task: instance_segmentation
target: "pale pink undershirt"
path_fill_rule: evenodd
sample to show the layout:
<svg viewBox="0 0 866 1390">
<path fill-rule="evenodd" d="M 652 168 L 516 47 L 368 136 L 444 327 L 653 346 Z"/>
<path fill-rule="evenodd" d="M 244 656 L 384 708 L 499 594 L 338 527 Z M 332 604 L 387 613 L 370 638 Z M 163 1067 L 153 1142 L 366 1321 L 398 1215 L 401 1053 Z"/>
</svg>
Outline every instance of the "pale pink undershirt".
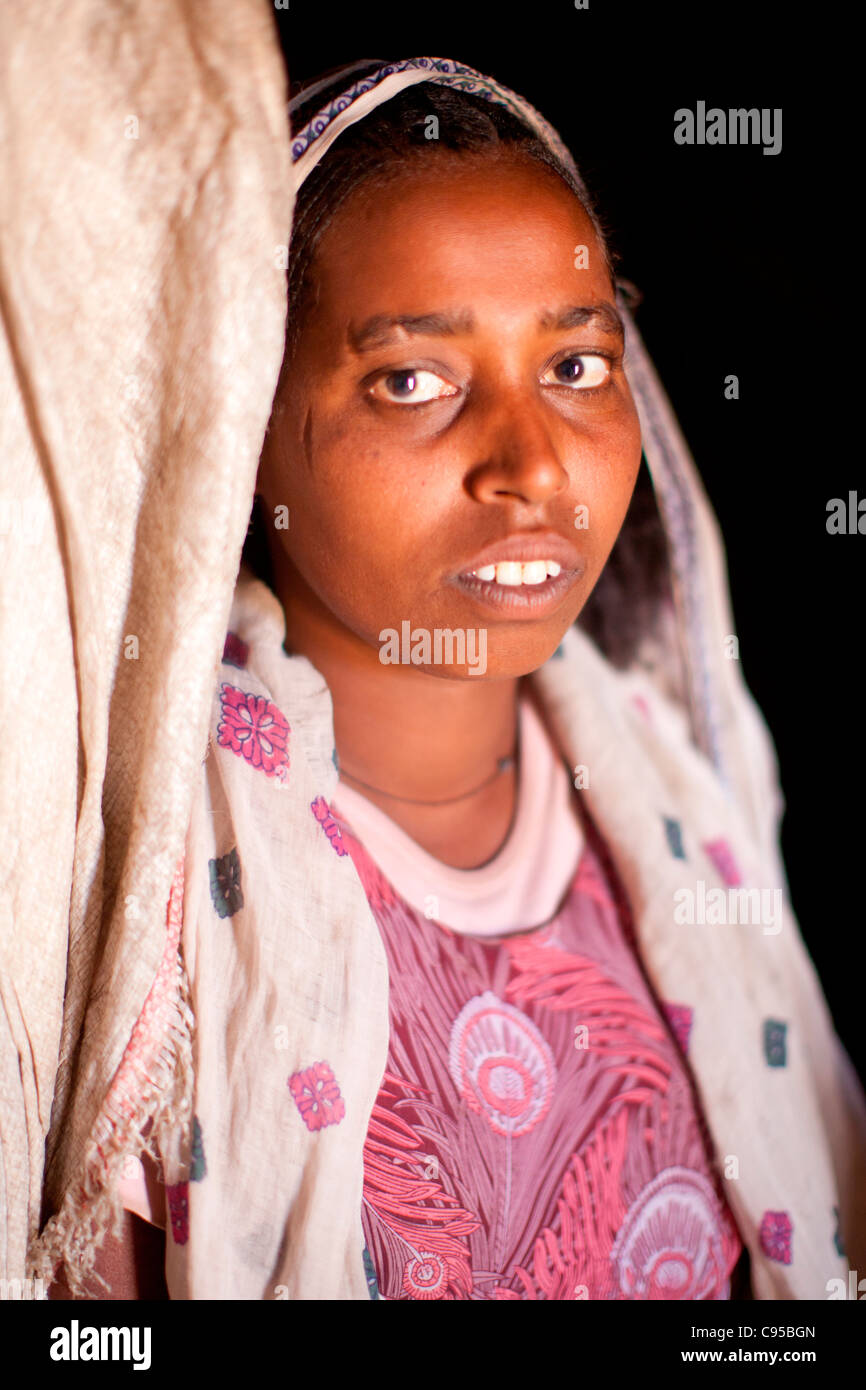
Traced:
<svg viewBox="0 0 866 1390">
<path fill-rule="evenodd" d="M 555 914 L 576 869 L 584 843 L 583 831 L 573 804 L 568 773 L 531 701 L 524 695 L 519 704 L 520 753 L 516 816 L 505 842 L 490 863 L 468 871 L 445 865 L 430 855 L 361 792 L 341 780 L 331 801 L 332 813 L 347 824 L 397 892 L 412 908 L 460 933 L 483 938 L 527 930 L 549 921 Z"/>
<path fill-rule="evenodd" d="M 529 698 L 523 696 L 519 705 L 520 752 L 516 815 L 504 844 L 489 864 L 465 871 L 442 863 L 426 852 L 377 806 L 357 790 L 340 781 L 331 802 L 331 812 L 347 824 L 400 896 L 422 916 L 429 906 L 429 916 L 458 933 L 481 937 L 493 937 L 527 930 L 548 922 L 556 913 L 575 872 L 586 839 L 572 801 L 570 778 Z M 164 1194 L 155 1192 L 152 1175 L 150 1197 L 143 1167 L 137 1173 L 121 1180 L 120 1191 L 124 1207 L 150 1222 L 165 1228 Z"/>
</svg>

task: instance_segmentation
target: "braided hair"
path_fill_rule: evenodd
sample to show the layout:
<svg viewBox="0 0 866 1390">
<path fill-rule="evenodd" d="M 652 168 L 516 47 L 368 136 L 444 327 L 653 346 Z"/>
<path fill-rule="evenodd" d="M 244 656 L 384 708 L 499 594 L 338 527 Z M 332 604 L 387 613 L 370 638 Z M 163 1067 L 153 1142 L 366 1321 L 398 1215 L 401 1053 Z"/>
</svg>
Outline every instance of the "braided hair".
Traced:
<svg viewBox="0 0 866 1390">
<path fill-rule="evenodd" d="M 309 174 L 297 193 L 289 252 L 286 348 L 276 398 L 282 391 L 316 295 L 316 250 L 336 211 L 360 185 L 380 187 L 444 149 L 460 154 L 497 156 L 505 152 L 536 161 L 561 177 L 589 216 L 613 281 L 616 271 L 606 229 L 585 185 L 564 166 L 545 142 L 506 109 L 485 98 L 431 82 L 421 82 L 407 88 L 343 132 Z M 623 526 L 604 569 L 578 621 L 617 667 L 629 664 L 643 635 L 650 627 L 660 599 L 670 594 L 666 542 L 646 464 L 644 460 Z M 273 588 L 273 574 L 263 519 L 256 506 L 242 559 L 257 575 Z M 323 105 L 322 78 L 314 80 L 315 92 L 305 104 L 302 91 L 295 94 L 292 124 L 296 131 Z M 438 118 L 438 139 L 427 138 L 430 116 Z"/>
</svg>

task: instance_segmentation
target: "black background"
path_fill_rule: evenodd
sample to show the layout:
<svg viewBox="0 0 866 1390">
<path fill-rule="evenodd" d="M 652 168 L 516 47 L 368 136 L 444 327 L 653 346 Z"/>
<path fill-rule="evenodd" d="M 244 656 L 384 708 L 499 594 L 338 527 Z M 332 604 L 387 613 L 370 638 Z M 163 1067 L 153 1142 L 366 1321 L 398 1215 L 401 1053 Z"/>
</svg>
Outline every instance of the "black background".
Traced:
<svg viewBox="0 0 866 1390">
<path fill-rule="evenodd" d="M 496 78 L 530 100 L 563 136 L 598 203 L 622 259 L 617 269 L 644 292 L 636 319 L 682 426 L 725 536 L 742 670 L 775 738 L 787 808 L 781 836 L 794 907 L 840 1033 L 862 1077 L 866 1074 L 866 1050 L 859 1025 L 863 955 L 860 942 L 863 914 L 856 892 L 863 762 L 858 737 L 860 703 L 857 565 L 864 540 L 826 533 L 827 501 L 857 488 L 859 469 L 835 426 L 846 359 L 834 314 L 842 292 L 837 254 L 840 191 L 827 174 L 827 157 L 840 121 L 821 79 L 827 33 L 815 11 L 780 6 L 615 4 L 595 0 L 582 12 L 569 0 L 537 0 L 512 6 L 470 3 L 309 6 L 290 0 L 290 10 L 275 12 L 291 78 L 298 82 L 361 58 L 449 57 Z M 703 100 L 708 106 L 783 108 L 782 151 L 771 157 L 758 146 L 676 146 L 673 137 L 675 110 Z M 724 379 L 738 376 L 740 400 L 724 399 Z"/>
</svg>

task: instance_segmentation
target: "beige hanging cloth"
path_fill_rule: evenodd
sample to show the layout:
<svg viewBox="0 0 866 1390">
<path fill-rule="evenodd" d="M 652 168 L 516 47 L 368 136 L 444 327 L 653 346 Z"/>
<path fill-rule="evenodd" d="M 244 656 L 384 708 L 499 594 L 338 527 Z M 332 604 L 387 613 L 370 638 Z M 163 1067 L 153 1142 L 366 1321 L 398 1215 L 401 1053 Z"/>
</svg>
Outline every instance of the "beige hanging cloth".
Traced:
<svg viewBox="0 0 866 1390">
<path fill-rule="evenodd" d="M 263 0 L 141 0 L 117 6 L 94 0 L 9 0 L 0 9 L 0 655 L 11 716 L 0 759 L 0 837 L 6 861 L 0 907 L 0 1278 L 21 1278 L 44 1209 L 83 1217 L 69 1251 L 90 1250 L 109 1209 L 94 1175 L 131 1145 L 129 1096 L 105 1098 L 166 950 L 166 903 L 188 824 L 195 776 L 204 753 L 211 696 L 251 504 L 259 455 L 284 349 L 285 257 L 292 212 L 286 81 L 272 10 Z M 141 1025 L 133 1088 L 139 1105 L 183 1110 L 190 1040 L 181 1003 Z"/>
</svg>

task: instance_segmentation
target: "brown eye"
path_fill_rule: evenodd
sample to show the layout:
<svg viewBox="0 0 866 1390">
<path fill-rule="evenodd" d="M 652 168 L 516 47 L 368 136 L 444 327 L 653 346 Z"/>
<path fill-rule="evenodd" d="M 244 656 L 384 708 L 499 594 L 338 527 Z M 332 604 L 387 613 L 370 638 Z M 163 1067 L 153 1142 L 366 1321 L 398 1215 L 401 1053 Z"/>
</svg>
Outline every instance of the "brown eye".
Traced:
<svg viewBox="0 0 866 1390">
<path fill-rule="evenodd" d="M 436 373 L 430 370 L 418 368 L 419 369 L 402 369 L 386 373 L 370 388 L 370 393 L 376 399 L 385 401 L 390 404 L 406 403 L 417 404 L 458 394 L 457 390 Z"/>
<path fill-rule="evenodd" d="M 573 354 L 554 365 L 551 369 L 559 374 L 558 385 L 574 386 L 578 389 L 594 389 L 605 385 L 610 375 L 610 363 L 608 359 L 597 354 Z"/>
<path fill-rule="evenodd" d="M 410 371 L 404 371 L 389 374 L 384 380 L 385 388 L 399 396 L 408 396 L 416 390 L 417 384 L 417 378 L 415 373 Z"/>
</svg>

